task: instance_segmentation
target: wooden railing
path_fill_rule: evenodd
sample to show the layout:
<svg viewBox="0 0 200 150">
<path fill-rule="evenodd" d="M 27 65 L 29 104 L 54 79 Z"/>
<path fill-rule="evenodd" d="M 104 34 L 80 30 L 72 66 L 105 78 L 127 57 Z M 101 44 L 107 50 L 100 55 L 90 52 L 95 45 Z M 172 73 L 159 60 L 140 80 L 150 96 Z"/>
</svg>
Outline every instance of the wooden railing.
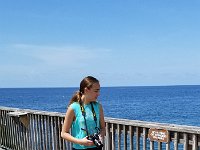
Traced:
<svg viewBox="0 0 200 150">
<path fill-rule="evenodd" d="M 172 149 L 177 150 L 183 149 L 184 150 L 200 150 L 200 127 L 192 126 L 188 126 L 169 124 L 165 124 L 133 120 L 121 119 L 109 118 L 105 118 L 106 126 L 106 136 L 104 142 L 104 150 L 141 150 L 152 150 L 156 149 L 159 150 L 163 149 L 170 150 Z M 72 144 L 62 139 L 60 136 L 61 129 L 65 114 L 54 112 L 41 111 L 35 110 L 21 109 L 5 107 L 0 107 L 0 145 L 1 145 L 14 150 L 71 150 Z M 169 134 L 164 135 L 167 140 L 163 142 L 160 138 L 163 138 L 157 134 L 157 139 L 151 139 L 149 135 L 149 129 L 154 129 L 157 131 L 161 131 L 161 128 Z"/>
</svg>

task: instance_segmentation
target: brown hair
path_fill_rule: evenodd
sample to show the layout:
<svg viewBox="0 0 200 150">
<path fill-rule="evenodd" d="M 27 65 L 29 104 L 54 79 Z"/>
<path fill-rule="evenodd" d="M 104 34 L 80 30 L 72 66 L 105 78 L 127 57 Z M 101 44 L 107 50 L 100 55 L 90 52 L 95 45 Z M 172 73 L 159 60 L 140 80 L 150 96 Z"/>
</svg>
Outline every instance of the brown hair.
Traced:
<svg viewBox="0 0 200 150">
<path fill-rule="evenodd" d="M 73 95 L 69 103 L 69 105 L 73 103 L 74 102 L 80 102 L 81 100 L 82 93 L 83 95 L 84 93 L 84 89 L 86 88 L 90 89 L 93 85 L 95 83 L 99 83 L 99 81 L 95 78 L 91 76 L 88 76 L 84 78 L 80 83 L 80 87 L 78 91 Z"/>
</svg>

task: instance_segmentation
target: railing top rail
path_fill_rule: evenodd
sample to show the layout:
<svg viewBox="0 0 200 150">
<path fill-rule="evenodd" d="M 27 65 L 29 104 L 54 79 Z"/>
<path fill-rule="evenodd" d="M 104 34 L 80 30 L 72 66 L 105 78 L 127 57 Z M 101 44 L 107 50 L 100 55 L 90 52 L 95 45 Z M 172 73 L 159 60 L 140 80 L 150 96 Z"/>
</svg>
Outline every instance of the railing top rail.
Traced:
<svg viewBox="0 0 200 150">
<path fill-rule="evenodd" d="M 105 117 L 105 122 L 115 124 L 119 124 L 123 125 L 132 126 L 148 128 L 152 128 L 165 129 L 171 131 L 183 132 L 187 133 L 200 134 L 200 127 L 196 126 L 179 125 L 175 124 L 160 123 L 156 122 L 150 122 L 137 120 L 133 120 L 123 119 L 115 118 Z M 27 112 L 28 113 L 41 115 L 45 115 L 59 117 L 64 117 L 65 115 L 65 113 L 53 112 L 43 111 L 39 110 L 23 109 L 18 108 L 6 107 L 0 106 L 0 110 L 13 111 Z"/>
<path fill-rule="evenodd" d="M 40 110 L 26 109 L 14 108 L 10 107 L 6 107 L 0 106 L 0 110 L 13 111 L 17 111 L 29 113 L 33 114 L 46 115 L 51 116 L 64 117 L 65 115 L 65 113 L 55 112 L 44 111 Z"/>
<path fill-rule="evenodd" d="M 165 129 L 171 131 L 183 132 L 187 133 L 200 134 L 200 127 L 196 126 L 181 125 L 175 124 L 162 123 L 154 122 L 150 122 L 137 120 L 133 120 L 123 119 L 113 118 L 105 117 L 105 121 L 109 123 L 116 124 L 120 124 L 130 126 L 142 127 L 146 128 L 150 128 Z"/>
</svg>

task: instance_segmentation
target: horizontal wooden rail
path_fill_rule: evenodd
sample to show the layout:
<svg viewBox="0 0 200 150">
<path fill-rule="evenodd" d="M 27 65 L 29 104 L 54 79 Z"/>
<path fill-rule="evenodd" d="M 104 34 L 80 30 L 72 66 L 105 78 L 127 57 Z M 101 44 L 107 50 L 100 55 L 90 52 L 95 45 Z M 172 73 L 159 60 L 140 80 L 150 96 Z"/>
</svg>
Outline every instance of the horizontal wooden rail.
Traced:
<svg viewBox="0 0 200 150">
<path fill-rule="evenodd" d="M 141 150 L 160 150 L 164 149 L 169 150 L 173 149 L 176 150 L 200 150 L 200 127 L 194 126 L 189 126 L 172 124 L 168 124 L 152 122 L 148 122 L 136 120 L 121 119 L 111 118 L 105 117 L 106 127 L 106 134 L 104 142 L 104 150 Z M 61 130 L 64 119 L 65 114 L 56 112 L 40 111 L 36 110 L 24 109 L 13 108 L 7 107 L 0 107 L 0 144 L 11 149 L 16 150 L 70 150 L 72 146 L 71 143 L 64 140 L 60 137 Z M 165 137 L 166 141 L 160 140 Z M 153 135 L 155 139 L 151 140 Z M 150 135 L 150 130 L 152 132 Z"/>
</svg>

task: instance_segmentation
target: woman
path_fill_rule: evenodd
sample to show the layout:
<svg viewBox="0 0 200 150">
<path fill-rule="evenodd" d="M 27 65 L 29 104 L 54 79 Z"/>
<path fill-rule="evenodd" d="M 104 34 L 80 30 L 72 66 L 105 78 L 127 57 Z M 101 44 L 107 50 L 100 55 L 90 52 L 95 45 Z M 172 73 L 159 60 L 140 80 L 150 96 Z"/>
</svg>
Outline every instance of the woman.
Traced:
<svg viewBox="0 0 200 150">
<path fill-rule="evenodd" d="M 68 141 L 72 142 L 73 144 L 73 150 L 83 149 L 86 150 L 101 150 L 102 144 L 101 145 L 102 140 L 105 135 L 105 126 L 103 110 L 102 105 L 97 102 L 97 99 L 100 93 L 100 86 L 99 81 L 95 78 L 91 76 L 88 76 L 83 79 L 80 84 L 80 88 L 78 92 L 74 95 L 70 101 L 69 106 L 66 113 L 64 123 L 62 128 L 61 137 Z M 70 135 L 70 128 L 72 129 L 72 133 Z M 98 139 L 95 142 L 94 139 Z M 94 134 L 97 133 L 96 135 Z"/>
</svg>

